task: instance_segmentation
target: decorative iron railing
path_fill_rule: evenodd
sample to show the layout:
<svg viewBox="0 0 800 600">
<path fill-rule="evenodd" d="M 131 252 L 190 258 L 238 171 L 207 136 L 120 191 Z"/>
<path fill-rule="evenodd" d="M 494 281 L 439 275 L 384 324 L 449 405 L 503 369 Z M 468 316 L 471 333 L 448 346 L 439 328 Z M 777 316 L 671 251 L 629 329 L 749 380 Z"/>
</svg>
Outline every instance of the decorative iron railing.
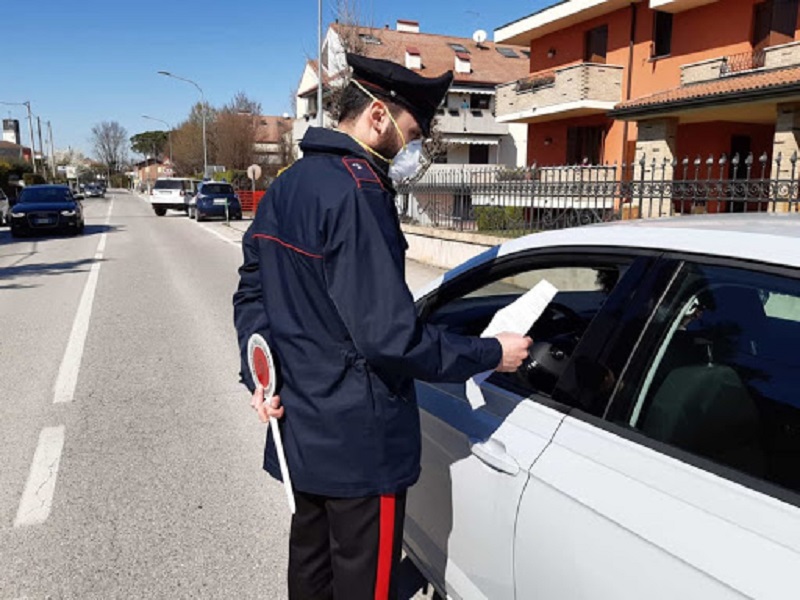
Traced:
<svg viewBox="0 0 800 600">
<path fill-rule="evenodd" d="M 766 53 L 764 50 L 758 50 L 756 51 L 742 53 L 726 56 L 721 66 L 720 71 L 721 76 L 732 75 L 765 67 Z"/>
<path fill-rule="evenodd" d="M 652 218 L 703 213 L 754 212 L 798 212 L 799 186 L 798 157 L 796 153 L 788 159 L 779 155 L 771 161 L 767 155 L 730 158 L 726 156 L 677 160 L 659 160 L 643 157 L 635 163 L 618 165 L 541 167 L 535 164 L 528 168 L 435 166 L 414 183 L 398 186 L 397 206 L 402 220 L 415 224 L 507 236 L 622 219 Z"/>
</svg>

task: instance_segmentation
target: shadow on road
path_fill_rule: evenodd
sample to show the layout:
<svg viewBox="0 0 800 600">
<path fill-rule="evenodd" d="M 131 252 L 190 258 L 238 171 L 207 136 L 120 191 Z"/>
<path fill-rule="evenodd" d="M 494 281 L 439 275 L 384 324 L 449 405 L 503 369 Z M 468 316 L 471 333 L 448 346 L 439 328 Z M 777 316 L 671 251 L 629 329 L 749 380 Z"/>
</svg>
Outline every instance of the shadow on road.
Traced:
<svg viewBox="0 0 800 600">
<path fill-rule="evenodd" d="M 60 274 L 87 272 L 94 262 L 105 262 L 105 258 L 99 261 L 93 258 L 86 258 L 76 260 L 48 263 L 25 263 L 3 268 L 0 272 L 0 288 L 5 289 L 21 289 L 34 286 L 14 284 L 7 285 L 4 283 L 19 277 L 62 275 Z"/>
</svg>

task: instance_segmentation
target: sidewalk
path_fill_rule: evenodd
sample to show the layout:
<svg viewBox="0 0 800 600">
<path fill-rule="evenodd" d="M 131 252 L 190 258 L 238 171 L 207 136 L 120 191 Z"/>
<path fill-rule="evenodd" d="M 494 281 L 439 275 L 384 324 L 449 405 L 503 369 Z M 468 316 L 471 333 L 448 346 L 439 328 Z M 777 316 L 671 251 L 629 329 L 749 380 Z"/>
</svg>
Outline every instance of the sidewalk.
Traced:
<svg viewBox="0 0 800 600">
<path fill-rule="evenodd" d="M 445 271 L 441 269 L 427 265 L 423 263 L 411 260 L 406 260 L 406 280 L 409 288 L 413 291 L 442 275 Z M 240 238 L 246 231 L 253 219 L 246 218 L 240 221 L 232 221 L 229 223 L 230 229 L 238 233 Z M 223 228 L 227 225 L 224 222 L 220 224 Z"/>
</svg>

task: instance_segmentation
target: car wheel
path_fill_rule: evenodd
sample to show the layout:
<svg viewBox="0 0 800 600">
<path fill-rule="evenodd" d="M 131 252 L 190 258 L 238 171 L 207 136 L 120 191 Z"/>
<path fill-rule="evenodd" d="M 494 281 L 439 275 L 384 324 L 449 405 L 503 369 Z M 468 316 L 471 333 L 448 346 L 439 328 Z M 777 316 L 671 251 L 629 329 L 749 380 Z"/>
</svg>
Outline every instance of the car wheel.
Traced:
<svg viewBox="0 0 800 600">
<path fill-rule="evenodd" d="M 24 236 L 23 235 L 22 232 L 12 229 L 11 230 L 11 236 L 15 238 L 19 238 Z"/>
<path fill-rule="evenodd" d="M 195 213 L 196 221 L 200 222 L 205 220 L 205 217 L 203 216 L 198 212 Z"/>
<path fill-rule="evenodd" d="M 160 216 L 165 216 L 166 212 L 166 209 L 164 208 L 154 208 L 154 211 L 157 216 L 162 217 Z"/>
</svg>

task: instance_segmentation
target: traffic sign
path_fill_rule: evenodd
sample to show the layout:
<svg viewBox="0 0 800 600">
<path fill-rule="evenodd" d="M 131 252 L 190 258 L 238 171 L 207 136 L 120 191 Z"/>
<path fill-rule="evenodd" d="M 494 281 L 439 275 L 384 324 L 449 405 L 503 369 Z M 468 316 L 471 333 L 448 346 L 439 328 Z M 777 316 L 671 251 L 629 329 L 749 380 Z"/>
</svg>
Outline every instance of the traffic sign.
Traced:
<svg viewBox="0 0 800 600">
<path fill-rule="evenodd" d="M 248 361 L 253 381 L 261 384 L 264 388 L 264 402 L 271 402 L 276 390 L 277 379 L 275 365 L 271 351 L 265 339 L 260 334 L 254 333 L 248 341 Z M 269 423 L 279 463 L 282 478 L 291 513 L 295 514 L 296 509 L 290 476 L 282 442 L 282 438 L 277 420 L 271 417 Z"/>
<path fill-rule="evenodd" d="M 248 178 L 254 181 L 260 178 L 262 173 L 261 167 L 256 164 L 252 164 L 247 169 L 247 174 Z"/>
</svg>

